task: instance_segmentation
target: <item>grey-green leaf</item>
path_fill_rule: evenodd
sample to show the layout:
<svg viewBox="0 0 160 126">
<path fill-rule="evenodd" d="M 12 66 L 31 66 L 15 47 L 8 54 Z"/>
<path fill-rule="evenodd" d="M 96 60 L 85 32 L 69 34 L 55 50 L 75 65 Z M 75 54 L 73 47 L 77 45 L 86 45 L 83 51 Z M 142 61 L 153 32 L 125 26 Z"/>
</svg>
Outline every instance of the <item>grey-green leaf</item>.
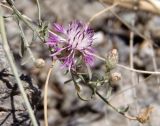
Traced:
<svg viewBox="0 0 160 126">
<path fill-rule="evenodd" d="M 129 104 L 127 107 L 123 107 L 118 109 L 118 110 L 120 113 L 124 113 L 128 111 L 129 109 Z"/>
<path fill-rule="evenodd" d="M 23 38 L 22 37 L 21 35 L 20 38 L 20 45 L 19 54 L 22 58 L 23 57 L 26 50 Z"/>
</svg>

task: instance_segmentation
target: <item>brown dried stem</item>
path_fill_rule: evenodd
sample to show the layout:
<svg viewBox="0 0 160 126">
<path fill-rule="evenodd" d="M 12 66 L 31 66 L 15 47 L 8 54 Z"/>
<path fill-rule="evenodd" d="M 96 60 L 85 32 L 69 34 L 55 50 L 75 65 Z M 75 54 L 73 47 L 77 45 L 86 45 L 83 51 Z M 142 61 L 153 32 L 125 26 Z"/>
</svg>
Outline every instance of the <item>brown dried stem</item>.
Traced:
<svg viewBox="0 0 160 126">
<path fill-rule="evenodd" d="M 48 115 L 47 109 L 47 105 L 48 101 L 47 100 L 48 88 L 49 80 L 51 73 L 53 69 L 54 63 L 56 62 L 53 61 L 52 65 L 49 69 L 46 80 L 44 90 L 44 116 L 45 126 L 48 126 L 48 119 L 47 115 Z"/>
<path fill-rule="evenodd" d="M 118 3 L 120 7 L 122 7 L 130 9 L 135 9 L 135 7 L 140 10 L 149 12 L 154 13 L 160 15 L 160 1 L 158 0 L 98 0 L 101 2 L 109 4 L 113 4 Z"/>
</svg>

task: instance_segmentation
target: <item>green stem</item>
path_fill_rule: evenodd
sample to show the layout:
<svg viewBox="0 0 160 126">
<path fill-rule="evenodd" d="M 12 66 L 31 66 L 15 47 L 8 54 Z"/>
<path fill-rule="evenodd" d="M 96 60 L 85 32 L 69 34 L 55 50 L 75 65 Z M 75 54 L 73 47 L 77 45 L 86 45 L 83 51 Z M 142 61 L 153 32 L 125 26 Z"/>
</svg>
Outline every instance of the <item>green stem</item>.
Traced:
<svg viewBox="0 0 160 126">
<path fill-rule="evenodd" d="M 12 3 L 8 5 L 10 5 L 10 6 L 13 10 L 13 11 L 21 21 L 23 21 L 33 32 L 37 32 L 36 33 L 41 40 L 43 41 L 43 39 L 40 34 L 36 27 L 25 19 L 22 14 L 18 11 L 14 4 L 12 0 L 7 0 L 8 3 Z M 40 13 L 40 12 L 39 11 L 39 13 Z"/>
<path fill-rule="evenodd" d="M 118 109 L 115 107 L 105 98 L 96 90 L 95 92 L 97 95 L 98 96 L 109 106 L 115 111 L 118 113 L 131 120 L 137 120 L 137 118 L 133 116 L 131 116 L 125 113 L 120 112 L 119 109 Z M 94 92 L 94 88 L 88 83 L 82 80 L 83 83 L 87 83 L 88 87 Z M 74 81 L 74 76 L 71 72 L 72 78 L 74 83 L 76 83 L 75 79 Z M 80 76 L 76 74 L 77 78 L 78 77 Z"/>
<path fill-rule="evenodd" d="M 11 7 L 16 15 L 17 15 L 17 17 L 25 23 L 33 32 L 36 31 L 36 28 L 24 18 L 23 17 L 22 15 L 13 4 Z"/>
<path fill-rule="evenodd" d="M 38 11 L 39 23 L 40 27 L 42 25 L 41 14 L 41 12 L 39 0 L 36 0 L 37 4 Z"/>
<path fill-rule="evenodd" d="M 125 117 L 131 120 L 137 120 L 137 118 L 132 116 L 130 116 L 125 113 L 120 112 L 116 107 L 115 107 L 106 99 L 97 91 L 96 92 L 97 96 L 98 96 L 109 106 L 115 111 Z"/>
<path fill-rule="evenodd" d="M 35 62 L 35 58 L 29 46 L 29 43 L 26 38 L 22 27 L 19 21 L 18 24 L 20 31 L 21 36 L 23 40 L 25 46 L 28 52 L 31 57 L 32 61 Z"/>
<path fill-rule="evenodd" d="M 2 43 L 5 53 L 10 65 L 12 70 L 17 82 L 19 88 L 25 103 L 28 110 L 29 115 L 33 124 L 33 126 L 38 126 L 37 121 L 32 109 L 26 94 L 23 86 L 19 77 L 18 72 L 16 68 L 16 66 L 14 62 L 13 56 L 10 54 L 12 54 L 9 47 L 7 40 L 6 33 L 5 29 L 3 16 L 0 14 L 0 31 L 2 39 Z"/>
</svg>

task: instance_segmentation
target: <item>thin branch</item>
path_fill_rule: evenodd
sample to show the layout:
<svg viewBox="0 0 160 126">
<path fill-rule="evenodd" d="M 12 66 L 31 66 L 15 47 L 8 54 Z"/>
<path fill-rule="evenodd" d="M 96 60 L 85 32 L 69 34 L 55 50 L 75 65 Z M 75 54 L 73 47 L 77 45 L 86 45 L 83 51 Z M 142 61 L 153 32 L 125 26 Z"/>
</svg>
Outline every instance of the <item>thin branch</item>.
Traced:
<svg viewBox="0 0 160 126">
<path fill-rule="evenodd" d="M 41 12 L 39 0 L 36 0 L 38 11 L 39 23 L 40 27 L 42 25 L 41 14 Z"/>
<path fill-rule="evenodd" d="M 134 9 L 133 6 L 134 4 L 138 6 L 136 7 L 140 10 L 149 12 L 154 13 L 160 15 L 160 11 L 157 11 L 157 9 L 160 10 L 160 1 L 158 0 L 138 0 L 135 2 L 132 0 L 100 0 L 98 1 L 103 2 L 109 4 L 119 3 L 119 6 L 124 7 L 122 8 Z"/>
<path fill-rule="evenodd" d="M 113 101 L 111 100 L 117 97 L 117 96 L 121 94 L 126 92 L 127 91 L 133 89 L 131 88 L 135 88 L 139 85 L 136 84 L 134 85 L 129 87 L 116 93 L 115 95 L 111 96 L 112 97 L 108 100 L 111 101 Z M 146 79 L 139 81 L 141 82 L 137 82 L 140 84 L 145 82 L 143 81 L 148 81 L 150 78 L 154 76 L 155 75 L 151 75 L 145 78 Z M 147 84 L 146 82 L 145 84 Z"/>
<path fill-rule="evenodd" d="M 4 24 L 4 20 L 1 14 L 0 15 L 0 30 L 2 38 L 2 42 L 5 53 L 10 65 L 12 70 L 17 82 L 19 88 L 25 103 L 30 117 L 32 122 L 33 126 L 38 126 L 37 121 L 32 109 L 26 94 L 20 79 L 18 73 L 16 66 L 14 62 L 13 56 L 10 54 L 12 54 L 9 47 L 7 40 L 5 28 Z"/>
<path fill-rule="evenodd" d="M 112 9 L 118 5 L 118 3 L 116 3 L 112 5 L 97 13 L 91 17 L 87 24 L 88 25 L 96 18 L 106 12 Z"/>
<path fill-rule="evenodd" d="M 127 70 L 128 70 L 139 73 L 148 74 L 160 75 L 160 72 L 149 71 L 139 70 L 131 68 L 128 67 L 120 64 L 117 64 L 117 66 L 118 66 Z"/>
<path fill-rule="evenodd" d="M 134 64 L 133 63 L 133 45 L 134 41 L 133 43 L 134 34 L 131 30 L 130 35 L 130 43 L 129 41 L 130 45 L 130 66 L 133 70 L 134 65 L 133 67 Z"/>
<path fill-rule="evenodd" d="M 125 113 L 120 112 L 116 107 L 115 107 L 107 100 L 97 91 L 96 90 L 96 94 L 108 105 L 114 110 L 125 117 L 131 120 L 137 120 L 137 118 L 133 116 L 131 116 Z"/>
<path fill-rule="evenodd" d="M 129 25 L 131 24 L 126 23 L 121 17 L 111 10 L 109 11 L 121 22 L 129 29 L 131 30 L 145 40 L 148 40 L 148 38 L 142 34 L 136 29 L 133 27 Z"/>
<path fill-rule="evenodd" d="M 47 107 L 48 99 L 47 101 L 48 88 L 49 80 L 51 73 L 53 69 L 54 63 L 56 62 L 53 61 L 52 65 L 49 69 L 45 83 L 44 92 L 44 116 L 45 126 L 48 126 L 48 112 Z"/>
<path fill-rule="evenodd" d="M 19 21 L 18 24 L 20 31 L 21 36 L 23 40 L 25 46 L 28 52 L 31 57 L 32 61 L 35 62 L 35 58 L 30 48 L 29 43 L 26 38 L 24 34 L 23 28 L 22 27 Z"/>
<path fill-rule="evenodd" d="M 113 99 L 116 99 L 116 97 L 122 94 L 123 94 L 129 90 L 133 90 L 132 89 L 137 87 L 139 85 L 135 84 L 137 85 L 133 85 L 129 87 L 118 92 L 110 97 L 109 99 L 110 103 Z"/>
<path fill-rule="evenodd" d="M 11 7 L 8 6 L 0 3 L 0 6 L 4 7 L 10 10 L 10 11 L 13 11 L 13 9 Z M 64 38 L 61 37 L 61 36 L 59 36 L 53 32 L 54 31 L 48 30 L 49 33 L 53 34 L 53 35 L 58 36 L 61 40 L 65 40 Z M 33 22 L 28 16 L 21 14 L 22 17 L 28 21 Z M 34 31 L 34 30 L 37 30 L 32 27 L 31 25 L 29 26 L 28 24 L 29 22 L 26 24 L 26 22 L 22 21 L 30 28 Z M 31 27 L 30 27 L 31 26 Z"/>
<path fill-rule="evenodd" d="M 11 7 L 16 15 L 17 15 L 17 17 L 25 23 L 32 31 L 36 31 L 35 27 L 31 24 L 24 18 L 23 17 L 22 15 L 13 4 Z"/>
<path fill-rule="evenodd" d="M 13 12 L 13 9 L 10 7 L 4 4 L 0 3 L 0 7 L 1 6 Z M 32 20 L 28 17 L 25 15 L 21 14 L 23 18 L 24 18 L 29 21 L 32 22 Z"/>
<path fill-rule="evenodd" d="M 133 50 L 134 38 L 134 33 L 132 30 L 130 33 L 130 42 L 129 40 L 130 46 L 130 68 L 133 69 L 134 69 L 134 54 Z M 138 109 L 137 98 L 137 94 L 135 88 L 132 89 L 132 94 L 133 98 L 135 101 L 135 106 L 134 107 L 136 111 L 136 115 L 138 113 Z M 132 71 L 131 74 L 131 82 L 132 86 L 136 85 L 137 84 L 135 78 L 135 72 Z M 132 27 L 136 26 L 135 25 L 135 16 L 134 18 L 131 22 Z M 136 10 L 135 11 L 136 13 Z"/>
<path fill-rule="evenodd" d="M 115 111 L 120 114 L 124 116 L 124 117 L 129 119 L 132 120 L 137 120 L 137 118 L 133 116 L 128 115 L 126 112 L 122 112 L 111 104 L 108 100 L 101 95 L 97 90 L 94 90 L 94 89 L 90 84 L 86 82 L 82 79 L 81 79 L 84 84 L 87 83 L 87 86 L 94 92 L 96 92 L 94 93 L 98 95 L 96 96 L 98 96 L 109 106 Z M 75 81 L 74 76 L 72 72 L 71 73 L 71 74 L 73 81 L 75 85 L 77 84 L 76 79 Z M 75 76 L 80 77 L 78 75 Z"/>
<path fill-rule="evenodd" d="M 9 4 L 15 14 L 17 15 L 18 18 L 26 24 L 33 32 L 36 32 L 37 35 L 38 35 L 39 38 L 43 41 L 43 39 L 40 34 L 36 26 L 33 25 L 32 23 L 28 22 L 27 18 L 24 18 L 24 16 L 19 12 L 19 10 L 17 10 L 17 8 L 15 6 L 12 0 L 7 0 L 7 3 L 9 1 L 11 2 L 11 5 Z M 26 17 L 26 16 L 25 16 Z"/>
<path fill-rule="evenodd" d="M 29 22 L 32 22 L 32 20 L 28 17 L 27 16 L 20 13 L 15 7 L 16 6 L 10 7 L 8 6 L 0 3 L 0 5 L 10 10 L 11 11 L 15 12 L 18 17 L 30 28 L 33 32 L 35 31 L 38 35 L 41 40 L 42 40 L 41 35 L 40 37 L 39 32 L 36 27 L 35 27 Z M 65 39 L 63 38 L 60 36 L 59 36 L 50 30 L 48 30 L 48 32 L 59 37 L 62 41 L 63 40 Z"/>
<path fill-rule="evenodd" d="M 160 75 L 160 72 L 149 71 L 139 70 L 128 67 L 120 64 L 117 64 L 117 66 L 125 69 L 131 71 L 139 73 L 148 74 Z M 99 56 L 95 54 L 90 53 L 90 55 L 91 55 L 105 62 L 106 62 L 105 58 Z"/>
<path fill-rule="evenodd" d="M 150 46 L 152 50 L 152 57 L 153 67 L 155 72 L 158 71 L 158 68 L 156 60 L 155 52 L 153 46 L 153 41 L 148 41 L 150 42 Z M 158 76 L 157 77 L 157 84 L 160 84 L 160 80 Z"/>
<path fill-rule="evenodd" d="M 0 6 L 4 7 L 10 10 L 11 11 L 13 11 L 12 8 L 4 4 L 0 3 Z"/>
</svg>

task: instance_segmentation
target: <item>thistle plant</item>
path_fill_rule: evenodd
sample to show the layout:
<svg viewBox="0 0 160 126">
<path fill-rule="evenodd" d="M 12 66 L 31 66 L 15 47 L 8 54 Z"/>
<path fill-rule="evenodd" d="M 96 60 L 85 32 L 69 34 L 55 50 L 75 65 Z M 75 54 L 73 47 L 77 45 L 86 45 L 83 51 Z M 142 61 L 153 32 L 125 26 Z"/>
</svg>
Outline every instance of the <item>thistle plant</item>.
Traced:
<svg viewBox="0 0 160 126">
<path fill-rule="evenodd" d="M 64 26 L 54 22 L 52 32 L 48 29 L 47 25 L 42 25 L 44 24 L 41 19 L 40 12 L 39 2 L 37 2 L 39 11 L 39 26 L 34 25 L 23 16 L 16 8 L 12 0 L 7 0 L 9 7 L 14 13 L 14 14 L 18 20 L 23 22 L 27 26 L 44 42 L 44 44 L 48 45 L 48 49 L 50 52 L 50 56 L 53 63 L 56 61 L 60 61 L 62 65 L 61 69 L 67 70 L 67 74 L 70 75 L 70 79 L 63 83 L 68 83 L 73 82 L 78 96 L 81 100 L 87 101 L 92 99 L 96 95 L 108 105 L 115 111 L 127 118 L 131 120 L 136 120 L 140 122 L 145 122 L 149 117 L 148 112 L 147 119 L 142 120 L 141 116 L 138 117 L 134 116 L 130 116 L 127 112 L 129 108 L 128 106 L 122 109 L 114 107 L 109 101 L 108 99 L 112 94 L 112 83 L 121 80 L 121 74 L 117 72 L 113 73 L 112 74 L 112 70 L 117 66 L 118 62 L 118 58 L 119 58 L 117 49 L 112 49 L 107 55 L 105 59 L 97 55 L 93 46 L 94 36 L 94 30 L 90 27 L 88 23 L 86 23 L 76 20 L 72 21 L 68 26 Z M 95 77 L 91 75 L 95 74 L 91 72 L 92 66 L 96 60 L 102 60 L 105 67 L 104 75 L 99 76 Z M 42 67 L 45 65 L 45 61 L 42 59 L 34 59 L 30 48 L 28 44 L 23 44 L 32 57 L 34 63 L 36 67 Z M 92 95 L 88 99 L 81 97 L 80 93 L 83 87 L 82 86 L 88 87 L 92 91 Z M 107 90 L 107 98 L 103 96 L 99 93 L 99 87 L 104 86 L 102 85 L 107 85 L 108 89 Z M 48 125 L 47 120 L 47 95 L 45 95 L 44 100 L 45 118 L 46 126 Z M 47 94 L 48 83 L 51 72 L 53 68 L 52 66 L 48 73 L 45 86 L 45 94 Z M 29 110 L 32 120 L 34 126 L 37 126 L 36 119 L 33 114 L 31 107 L 28 105 Z M 27 43 L 25 36 L 21 27 L 21 25 L 19 25 L 22 35 L 23 39 L 25 40 L 24 43 Z M 48 37 L 45 41 L 45 36 L 48 31 Z M 83 69 L 84 66 L 90 69 Z M 137 72 L 144 72 L 142 71 L 134 70 Z M 25 100 L 27 101 L 26 95 Z M 23 92 L 23 88 L 20 86 L 22 89 Z M 158 74 L 160 73 L 155 73 Z"/>
<path fill-rule="evenodd" d="M 79 21 L 73 21 L 66 27 L 65 27 L 59 24 L 54 23 L 54 30 L 57 32 L 62 34 L 63 36 L 63 38 L 51 33 L 49 33 L 49 38 L 47 42 L 47 43 L 51 48 L 52 53 L 51 56 L 61 61 L 63 65 L 63 67 L 67 67 L 70 72 L 71 68 L 72 70 L 76 68 L 77 59 L 76 56 L 81 57 L 84 62 L 84 63 L 91 65 L 92 65 L 94 60 L 94 56 L 92 55 L 94 52 L 92 45 L 93 44 L 94 36 L 94 31 L 90 27 L 83 23 Z"/>
</svg>

